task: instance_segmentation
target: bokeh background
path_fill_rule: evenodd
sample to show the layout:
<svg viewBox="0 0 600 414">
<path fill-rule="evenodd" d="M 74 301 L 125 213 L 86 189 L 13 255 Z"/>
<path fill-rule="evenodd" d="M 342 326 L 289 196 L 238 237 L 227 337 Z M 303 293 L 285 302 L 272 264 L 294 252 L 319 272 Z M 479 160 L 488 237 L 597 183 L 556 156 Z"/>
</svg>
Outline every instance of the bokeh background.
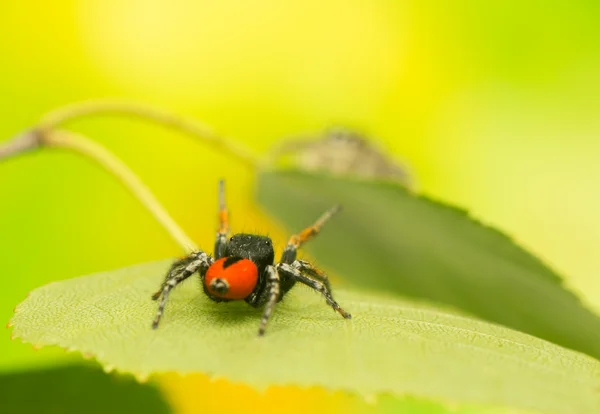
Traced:
<svg viewBox="0 0 600 414">
<path fill-rule="evenodd" d="M 537 254 L 564 276 L 566 285 L 580 295 L 588 306 L 600 311 L 600 75 L 600 3 L 596 1 L 520 1 L 312 0 L 285 2 L 272 0 L 226 1 L 158 0 L 2 0 L 0 7 L 0 142 L 35 124 L 44 113 L 68 103 L 95 98 L 121 98 L 152 104 L 197 118 L 262 154 L 286 136 L 319 132 L 334 124 L 360 129 L 411 167 L 422 193 L 468 208 L 476 217 L 507 232 L 523 246 Z M 127 192 L 98 167 L 75 155 L 58 151 L 43 151 L 0 164 L 0 251 L 2 275 L 0 319 L 8 322 L 14 306 L 32 289 L 47 282 L 180 254 L 178 247 Z M 73 129 L 90 135 L 127 162 L 150 186 L 180 224 L 203 246 L 213 245 L 217 178 L 226 177 L 234 230 L 266 231 L 284 244 L 286 232 L 253 203 L 253 174 L 231 159 L 170 131 L 134 120 L 100 117 L 72 123 Z M 211 381 L 204 377 L 182 378 L 173 375 L 156 379 L 160 392 L 179 413 L 219 407 L 225 412 L 247 406 L 261 412 L 289 407 L 290 411 L 369 412 L 393 411 L 393 404 L 370 405 L 352 397 L 318 390 L 274 389 L 263 394 L 225 380 Z M 10 340 L 8 329 L 0 338 L 0 374 L 28 370 L 79 359 L 55 350 L 39 350 Z"/>
</svg>

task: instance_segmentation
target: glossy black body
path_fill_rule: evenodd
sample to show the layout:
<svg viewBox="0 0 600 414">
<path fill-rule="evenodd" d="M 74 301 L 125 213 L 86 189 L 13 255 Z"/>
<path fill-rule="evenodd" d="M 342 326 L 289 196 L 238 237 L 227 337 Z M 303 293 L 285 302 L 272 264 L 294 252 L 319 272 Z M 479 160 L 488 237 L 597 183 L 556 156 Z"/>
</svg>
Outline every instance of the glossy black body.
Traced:
<svg viewBox="0 0 600 414">
<path fill-rule="evenodd" d="M 238 257 L 250 259 L 257 265 L 259 272 L 268 266 L 274 264 L 274 250 L 271 239 L 266 236 L 240 233 L 232 236 L 227 243 L 224 256 L 222 257 Z"/>
</svg>

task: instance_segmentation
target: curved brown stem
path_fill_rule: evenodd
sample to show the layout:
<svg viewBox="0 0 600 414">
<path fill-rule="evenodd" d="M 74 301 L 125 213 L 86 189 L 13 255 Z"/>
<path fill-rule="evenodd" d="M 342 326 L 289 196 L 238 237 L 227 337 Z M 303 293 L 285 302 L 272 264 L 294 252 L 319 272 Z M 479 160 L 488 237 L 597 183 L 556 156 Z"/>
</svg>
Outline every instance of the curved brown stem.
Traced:
<svg viewBox="0 0 600 414">
<path fill-rule="evenodd" d="M 198 250 L 198 247 L 169 214 L 149 189 L 135 173 L 122 161 L 101 145 L 80 134 L 64 130 L 47 130 L 43 131 L 38 129 L 28 131 L 0 145 L 0 161 L 27 152 L 46 147 L 67 149 L 83 155 L 96 162 L 116 178 L 132 193 L 163 227 L 167 232 L 186 253 Z"/>
<path fill-rule="evenodd" d="M 149 211 L 168 233 L 186 253 L 198 250 L 198 247 L 175 221 L 150 190 L 134 172 L 122 161 L 104 147 L 82 135 L 70 131 L 56 130 L 41 134 L 41 138 L 45 146 L 56 148 L 64 148 L 86 156 L 99 164 L 121 182 Z"/>
<path fill-rule="evenodd" d="M 0 144 L 0 161 L 7 159 L 20 154 L 38 149 L 42 144 L 40 141 L 40 136 L 36 130 L 28 130 L 4 143 Z"/>
<path fill-rule="evenodd" d="M 75 103 L 53 111 L 44 116 L 40 123 L 40 129 L 47 131 L 57 129 L 71 120 L 85 116 L 107 114 L 137 117 L 154 122 L 186 134 L 199 140 L 232 156 L 253 169 L 259 167 L 262 163 L 261 159 L 249 149 L 231 140 L 224 138 L 217 134 L 209 127 L 196 120 L 178 115 L 174 113 L 145 105 L 123 101 L 107 100 L 94 100 L 85 102 Z"/>
</svg>

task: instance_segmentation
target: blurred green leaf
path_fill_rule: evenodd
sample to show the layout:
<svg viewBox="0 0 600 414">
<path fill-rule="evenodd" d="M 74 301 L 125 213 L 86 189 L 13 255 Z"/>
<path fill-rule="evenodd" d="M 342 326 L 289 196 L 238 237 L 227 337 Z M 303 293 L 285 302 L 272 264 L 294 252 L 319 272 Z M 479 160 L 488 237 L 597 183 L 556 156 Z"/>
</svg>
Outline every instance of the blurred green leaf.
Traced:
<svg viewBox="0 0 600 414">
<path fill-rule="evenodd" d="M 322 298 L 307 289 L 296 288 L 277 307 L 265 337 L 256 337 L 261 312 L 242 302 L 216 304 L 205 297 L 198 284 L 186 283 L 173 293 L 159 330 L 150 327 L 157 306 L 150 298 L 162 279 L 171 261 L 162 261 L 49 284 L 33 291 L 17 308 L 12 322 L 15 336 L 36 345 L 56 345 L 96 356 L 104 366 L 143 377 L 158 372 L 202 372 L 246 383 L 258 388 L 276 385 L 322 386 L 328 389 L 345 390 L 369 396 L 384 394 L 413 396 L 436 401 L 506 407 L 552 413 L 594 413 L 599 411 L 600 362 L 521 333 L 433 308 L 383 296 L 372 296 L 350 291 L 337 291 L 338 300 L 354 317 L 345 321 L 327 306 Z"/>
<path fill-rule="evenodd" d="M 8 373 L 0 374 L 0 406 L 3 413 L 12 414 L 55 414 L 107 414 L 143 413 L 148 414 L 165 414 L 172 411 L 156 387 L 148 384 L 140 384 L 131 378 L 108 376 L 100 369 L 86 365 L 73 365 L 40 370 Z"/>
<path fill-rule="evenodd" d="M 582 305 L 577 297 L 562 286 L 561 278 L 537 259 L 518 246 L 505 235 L 470 218 L 465 211 L 419 196 L 412 195 L 396 184 L 348 179 L 290 171 L 265 172 L 258 178 L 258 201 L 291 229 L 297 231 L 311 223 L 327 208 L 336 203 L 344 205 L 342 213 L 330 222 L 319 237 L 307 244 L 307 249 L 321 266 L 333 270 L 341 277 L 363 288 L 429 300 L 453 306 L 471 314 L 588 354 L 600 359 L 600 319 Z"/>
</svg>

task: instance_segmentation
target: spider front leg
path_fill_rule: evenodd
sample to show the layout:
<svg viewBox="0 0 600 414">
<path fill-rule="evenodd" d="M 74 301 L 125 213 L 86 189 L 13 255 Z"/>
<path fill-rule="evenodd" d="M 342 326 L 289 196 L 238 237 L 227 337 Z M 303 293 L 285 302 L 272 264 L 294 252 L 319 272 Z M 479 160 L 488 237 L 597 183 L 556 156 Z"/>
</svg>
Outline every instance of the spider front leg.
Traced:
<svg viewBox="0 0 600 414">
<path fill-rule="evenodd" d="M 219 224 L 214 249 L 214 254 L 216 259 L 225 257 L 227 250 L 227 238 L 230 233 L 228 212 L 225 200 L 225 184 L 222 178 L 219 182 L 218 196 L 219 200 L 219 207 L 218 218 Z"/>
<path fill-rule="evenodd" d="M 312 265 L 308 262 L 303 260 L 296 260 L 290 265 L 292 266 L 302 273 L 305 273 L 323 283 L 328 291 L 331 292 L 331 288 L 329 280 L 326 274 Z"/>
<path fill-rule="evenodd" d="M 277 269 L 273 266 L 268 266 L 266 269 L 268 276 L 269 295 L 268 300 L 264 309 L 262 317 L 258 334 L 259 336 L 263 336 L 265 332 L 266 326 L 270 318 L 272 312 L 275 306 L 278 301 L 280 293 L 280 280 L 279 275 Z"/>
<path fill-rule="evenodd" d="M 341 210 L 341 205 L 336 205 L 327 211 L 312 225 L 303 230 L 299 233 L 291 236 L 283 253 L 281 261 L 283 263 L 292 264 L 296 259 L 297 251 L 300 247 L 303 244 L 317 235 L 328 220 Z"/>
<path fill-rule="evenodd" d="M 351 314 L 343 310 L 336 301 L 335 301 L 327 284 L 304 275 L 300 272 L 296 266 L 285 263 L 280 263 L 275 267 L 281 274 L 289 277 L 296 281 L 304 284 L 321 293 L 329 305 L 342 316 L 347 319 L 351 319 Z"/>
<path fill-rule="evenodd" d="M 159 290 L 151 296 L 153 300 L 157 300 L 162 296 L 155 318 L 152 325 L 153 329 L 157 328 L 164 310 L 170 291 L 179 284 L 198 271 L 205 272 L 214 260 L 202 251 L 197 251 L 177 261 L 172 265 Z"/>
</svg>

